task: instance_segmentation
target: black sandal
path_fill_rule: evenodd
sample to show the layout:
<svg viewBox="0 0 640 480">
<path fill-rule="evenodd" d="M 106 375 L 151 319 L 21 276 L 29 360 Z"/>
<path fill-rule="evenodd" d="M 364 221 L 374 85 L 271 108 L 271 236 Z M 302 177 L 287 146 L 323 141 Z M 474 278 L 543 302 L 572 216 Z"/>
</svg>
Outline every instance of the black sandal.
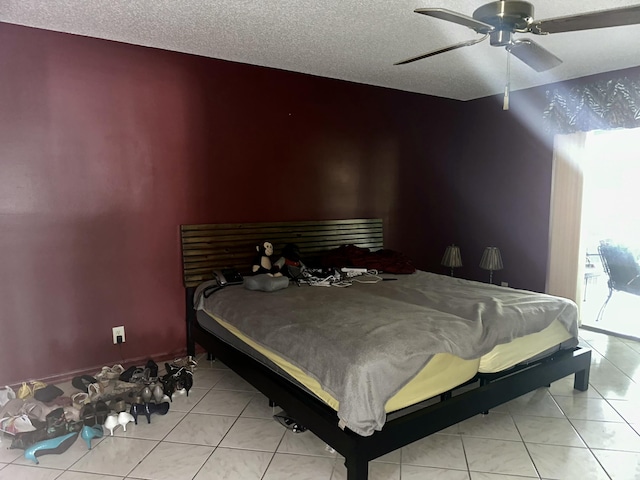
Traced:
<svg viewBox="0 0 640 480">
<path fill-rule="evenodd" d="M 88 390 L 88 387 L 90 384 L 97 383 L 97 379 L 89 375 L 83 375 L 72 378 L 72 386 L 81 391 L 87 394 Z"/>
</svg>

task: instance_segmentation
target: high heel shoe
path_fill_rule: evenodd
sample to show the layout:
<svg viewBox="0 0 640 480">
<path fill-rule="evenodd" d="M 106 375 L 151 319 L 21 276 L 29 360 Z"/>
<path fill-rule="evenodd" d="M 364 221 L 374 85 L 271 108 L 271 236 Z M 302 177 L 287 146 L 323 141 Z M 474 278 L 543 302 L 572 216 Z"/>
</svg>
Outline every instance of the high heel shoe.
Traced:
<svg viewBox="0 0 640 480">
<path fill-rule="evenodd" d="M 96 414 L 95 407 L 90 403 L 84 405 L 80 411 L 80 420 L 84 422 L 85 425 L 90 426 L 96 426 Z"/>
<path fill-rule="evenodd" d="M 38 442 L 25 449 L 24 457 L 28 460 L 32 460 L 35 464 L 39 463 L 37 457 L 42 455 L 51 454 L 58 454 L 63 453 L 74 443 L 78 436 L 78 432 L 73 432 L 65 435 Z"/>
<path fill-rule="evenodd" d="M 162 386 L 160 384 L 156 384 L 153 389 L 152 394 L 153 392 L 153 397 L 155 401 L 155 403 L 161 403 L 163 400 L 165 396 Z"/>
<path fill-rule="evenodd" d="M 112 410 L 117 413 L 121 412 L 126 411 L 126 403 L 123 397 L 116 397 L 110 402 L 109 407 Z"/>
<path fill-rule="evenodd" d="M 96 424 L 100 425 L 104 424 L 106 418 L 110 411 L 109 407 L 107 405 L 105 401 L 99 400 L 95 406 L 95 410 Z"/>
<path fill-rule="evenodd" d="M 178 372 L 180 368 L 180 367 L 174 365 L 166 362 L 164 363 L 166 374 L 168 375 L 172 375 Z"/>
<path fill-rule="evenodd" d="M 153 395 L 151 390 L 149 386 L 146 386 L 141 390 L 140 395 L 144 403 L 149 403 Z"/>
<path fill-rule="evenodd" d="M 186 390 L 187 398 L 189 395 L 189 390 L 192 388 L 193 384 L 193 372 L 187 369 L 183 369 L 181 373 L 180 381 L 182 385 L 182 387 Z"/>
<path fill-rule="evenodd" d="M 178 367 L 165 363 L 167 374 L 162 377 L 161 381 L 163 385 L 164 392 L 172 401 L 172 396 L 175 391 L 185 389 L 187 396 L 193 385 L 193 373 L 188 367 Z"/>
<path fill-rule="evenodd" d="M 91 440 L 94 438 L 100 438 L 104 435 L 103 426 L 97 425 L 92 427 L 84 425 L 81 431 L 81 436 L 85 441 L 89 450 L 91 450 Z"/>
<path fill-rule="evenodd" d="M 153 414 L 166 415 L 168 412 L 170 407 L 169 402 L 163 402 L 157 404 L 151 403 L 146 405 L 148 412 L 149 410 L 149 415 Z"/>
<path fill-rule="evenodd" d="M 48 427 L 45 423 L 37 429 L 32 431 L 16 433 L 13 437 L 10 449 L 26 449 L 30 446 L 36 443 L 55 438 L 71 433 L 78 433 L 83 427 L 83 423 L 74 421 L 63 421 L 59 420 L 56 422 L 50 422 Z"/>
<path fill-rule="evenodd" d="M 193 383 L 193 373 L 185 367 L 181 367 L 177 372 L 173 373 L 176 383 L 176 390 L 185 390 L 188 398 L 189 391 L 192 387 Z"/>
<path fill-rule="evenodd" d="M 123 428 L 123 429 L 126 433 L 126 426 L 128 422 L 134 421 L 134 417 L 129 413 L 125 411 L 118 413 L 117 421 Z"/>
<path fill-rule="evenodd" d="M 144 367 L 149 369 L 149 377 L 152 378 L 157 378 L 158 376 L 158 365 L 151 359 L 149 359 Z"/>
<path fill-rule="evenodd" d="M 135 423 L 137 426 L 137 419 L 139 415 L 145 415 L 147 419 L 149 424 L 151 423 L 151 414 L 155 414 L 164 415 L 168 413 L 169 407 L 169 402 L 164 402 L 157 404 L 153 403 L 137 404 L 132 404 L 131 406 L 130 413 L 133 417 Z"/>
<path fill-rule="evenodd" d="M 170 401 L 172 401 L 172 396 L 176 389 L 176 380 L 170 372 L 160 379 L 162 386 L 164 395 L 169 397 Z"/>
<path fill-rule="evenodd" d="M 151 414 L 149 408 L 149 403 L 141 404 L 136 403 L 131 405 L 129 413 L 133 416 L 135 425 L 139 424 L 138 423 L 138 415 L 146 415 L 149 425 L 151 422 L 151 417 L 150 419 Z"/>
<path fill-rule="evenodd" d="M 113 436 L 113 431 L 115 427 L 119 424 L 118 419 L 118 415 L 114 414 L 109 414 L 105 420 L 104 424 L 104 428 L 108 429 L 110 431 L 110 435 Z"/>
</svg>

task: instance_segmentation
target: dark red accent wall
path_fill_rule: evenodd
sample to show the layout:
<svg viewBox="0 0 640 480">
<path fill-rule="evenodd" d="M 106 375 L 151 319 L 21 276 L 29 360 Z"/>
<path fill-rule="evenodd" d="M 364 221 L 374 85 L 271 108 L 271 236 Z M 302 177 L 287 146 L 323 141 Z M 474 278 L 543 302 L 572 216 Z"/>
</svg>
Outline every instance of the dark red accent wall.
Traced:
<svg viewBox="0 0 640 480">
<path fill-rule="evenodd" d="M 98 371 L 102 366 L 184 354 L 185 350 L 184 293 L 181 282 L 179 224 L 191 223 L 246 222 L 381 217 L 385 222 L 385 244 L 412 257 L 419 268 L 445 274 L 439 263 L 446 244 L 461 244 L 464 265 L 455 275 L 487 282 L 488 274 L 477 267 L 484 246 L 500 246 L 506 268 L 494 275 L 516 287 L 544 291 L 548 250 L 552 140 L 540 129 L 545 87 L 512 93 L 511 110 L 503 113 L 499 98 L 492 97 L 464 103 L 416 94 L 0 23 L 0 366 L 0 386 L 33 379 L 55 379 L 78 372 Z M 126 327 L 126 343 L 119 347 L 111 344 L 111 327 Z"/>
<path fill-rule="evenodd" d="M 181 278 L 179 224 L 188 223 L 243 222 L 364 217 L 383 217 L 387 230 L 386 244 L 413 256 L 419 266 L 429 266 L 447 242 L 453 225 L 444 203 L 453 204 L 449 182 L 443 180 L 459 147 L 455 133 L 462 103 L 403 92 L 0 23 L 0 366 L 0 385 L 35 379 L 50 379 L 113 364 L 185 353 L 184 299 Z M 111 343 L 111 328 L 120 324 L 126 327 L 126 343 L 119 347 Z"/>
</svg>

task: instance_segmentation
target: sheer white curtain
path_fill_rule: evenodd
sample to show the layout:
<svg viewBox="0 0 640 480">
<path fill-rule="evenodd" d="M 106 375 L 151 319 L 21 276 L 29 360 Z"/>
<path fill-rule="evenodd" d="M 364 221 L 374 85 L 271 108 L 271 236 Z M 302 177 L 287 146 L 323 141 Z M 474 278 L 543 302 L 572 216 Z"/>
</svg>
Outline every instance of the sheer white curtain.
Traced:
<svg viewBox="0 0 640 480">
<path fill-rule="evenodd" d="M 581 243 L 581 225 L 583 190 L 583 179 L 582 160 L 586 154 L 585 146 L 587 137 L 587 132 L 577 132 L 572 134 L 554 136 L 554 145 L 549 243 L 549 254 L 547 270 L 546 289 L 547 293 L 572 299 L 580 306 L 582 300 L 585 250 Z"/>
</svg>

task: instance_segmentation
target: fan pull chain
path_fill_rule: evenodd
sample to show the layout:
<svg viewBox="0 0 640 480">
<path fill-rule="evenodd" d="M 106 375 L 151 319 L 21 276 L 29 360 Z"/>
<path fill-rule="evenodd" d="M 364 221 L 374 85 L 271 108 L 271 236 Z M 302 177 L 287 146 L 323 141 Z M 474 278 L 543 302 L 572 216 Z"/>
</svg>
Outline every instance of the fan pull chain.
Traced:
<svg viewBox="0 0 640 480">
<path fill-rule="evenodd" d="M 507 54 L 507 61 L 506 78 L 506 82 L 504 92 L 503 106 L 503 110 L 509 110 L 509 105 L 510 83 L 510 65 L 511 53 L 509 48 L 506 48 Z"/>
</svg>

